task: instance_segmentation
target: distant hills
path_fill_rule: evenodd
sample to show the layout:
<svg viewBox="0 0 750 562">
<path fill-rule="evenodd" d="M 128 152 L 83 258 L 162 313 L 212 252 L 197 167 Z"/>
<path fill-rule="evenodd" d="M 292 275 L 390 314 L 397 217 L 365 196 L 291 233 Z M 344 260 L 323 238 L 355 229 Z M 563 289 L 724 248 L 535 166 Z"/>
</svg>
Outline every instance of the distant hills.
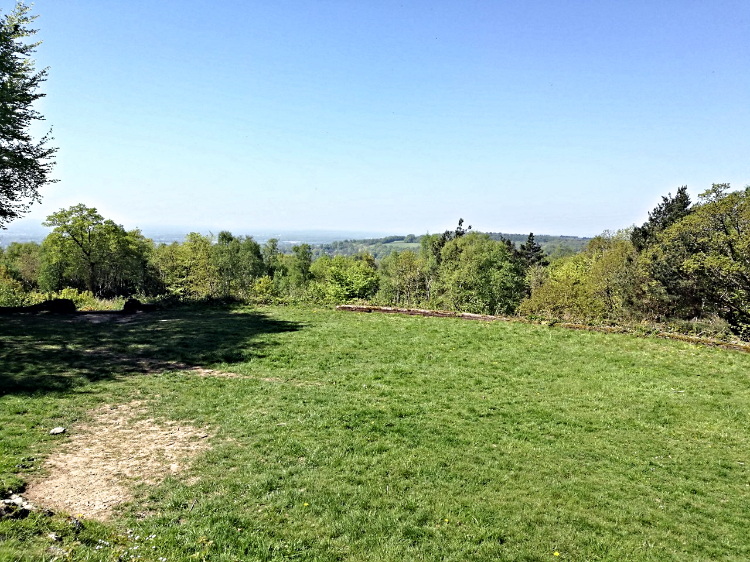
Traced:
<svg viewBox="0 0 750 562">
<path fill-rule="evenodd" d="M 314 258 L 323 255 L 354 255 L 360 253 L 369 253 L 377 259 L 384 257 L 394 251 L 412 250 L 417 251 L 423 237 L 411 234 L 404 236 L 388 236 L 380 238 L 356 239 L 347 239 L 334 241 L 327 243 L 312 245 Z M 535 235 L 535 239 L 545 252 L 551 255 L 558 256 L 576 253 L 582 250 L 591 238 L 572 236 Z M 503 238 L 511 240 L 517 247 L 528 239 L 528 234 L 514 234 L 489 232 L 490 237 L 496 240 Z"/>
<path fill-rule="evenodd" d="M 277 239 L 282 247 L 303 243 L 314 245 L 324 244 L 347 239 L 364 239 L 387 236 L 384 232 L 320 230 L 276 230 L 244 231 L 240 229 L 206 228 L 183 226 L 154 226 L 145 225 L 139 229 L 143 234 L 158 244 L 163 243 L 182 242 L 189 232 L 199 232 L 205 235 L 212 234 L 216 235 L 223 230 L 230 230 L 234 235 L 251 236 L 261 244 L 272 238 Z M 41 242 L 51 230 L 27 219 L 10 225 L 7 230 L 0 230 L 0 247 L 6 247 L 13 242 Z M 125 225 L 126 230 L 131 230 L 131 226 Z"/>
<path fill-rule="evenodd" d="M 233 232 L 234 234 L 251 236 L 261 244 L 272 238 L 278 239 L 280 251 L 289 252 L 294 245 L 305 243 L 311 245 L 315 258 L 324 255 L 353 255 L 364 252 L 370 253 L 376 258 L 381 258 L 395 251 L 410 249 L 415 251 L 419 249 L 422 235 L 385 235 L 374 233 L 326 230 L 322 231 L 312 230 L 302 231 L 258 231 L 251 233 Z M 551 255 L 564 255 L 579 252 L 591 238 L 572 236 L 535 235 L 536 242 L 540 244 L 545 252 Z M 0 247 L 6 247 L 13 242 L 41 242 L 50 231 L 40 225 L 28 224 L 18 226 L 12 225 L 5 231 L 0 231 Z M 143 234 L 158 244 L 163 243 L 181 242 L 190 231 L 195 229 L 176 227 L 143 227 Z M 493 239 L 508 238 L 517 246 L 526 241 L 528 234 L 489 233 Z M 203 234 L 213 233 L 217 235 L 221 229 L 210 230 L 200 229 Z"/>
</svg>

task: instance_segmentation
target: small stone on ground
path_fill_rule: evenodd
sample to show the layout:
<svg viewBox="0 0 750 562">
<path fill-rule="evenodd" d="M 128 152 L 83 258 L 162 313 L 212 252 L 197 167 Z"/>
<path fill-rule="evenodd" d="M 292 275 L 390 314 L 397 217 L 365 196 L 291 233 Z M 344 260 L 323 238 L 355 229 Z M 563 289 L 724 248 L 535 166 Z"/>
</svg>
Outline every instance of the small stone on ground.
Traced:
<svg viewBox="0 0 750 562">
<path fill-rule="evenodd" d="M 209 447 L 207 428 L 198 428 L 175 422 L 159 422 L 152 419 L 144 419 L 147 410 L 142 402 L 135 401 L 128 404 L 106 405 L 96 410 L 91 424 L 71 428 L 70 438 L 44 463 L 49 475 L 31 483 L 24 495 L 42 507 L 97 519 L 108 519 L 116 506 L 133 499 L 132 487 L 138 483 L 157 484 L 168 475 L 174 475 L 184 470 L 190 459 Z"/>
</svg>

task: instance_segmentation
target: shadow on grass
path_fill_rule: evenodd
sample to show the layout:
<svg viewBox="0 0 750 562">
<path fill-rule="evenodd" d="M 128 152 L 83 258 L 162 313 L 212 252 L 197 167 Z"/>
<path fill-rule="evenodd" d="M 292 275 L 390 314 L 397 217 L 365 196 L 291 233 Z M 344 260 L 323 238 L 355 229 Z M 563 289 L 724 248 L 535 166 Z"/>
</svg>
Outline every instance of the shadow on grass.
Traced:
<svg viewBox="0 0 750 562">
<path fill-rule="evenodd" d="M 20 315 L 0 318 L 0 396 L 8 394 L 29 394 L 39 392 L 63 392 L 84 383 L 130 375 L 211 365 L 220 362 L 235 363 L 263 356 L 265 348 L 275 344 L 272 334 L 300 330 L 300 324 L 272 319 L 259 311 L 245 312 L 234 311 L 230 308 L 186 307 L 157 312 L 133 314 Z"/>
</svg>

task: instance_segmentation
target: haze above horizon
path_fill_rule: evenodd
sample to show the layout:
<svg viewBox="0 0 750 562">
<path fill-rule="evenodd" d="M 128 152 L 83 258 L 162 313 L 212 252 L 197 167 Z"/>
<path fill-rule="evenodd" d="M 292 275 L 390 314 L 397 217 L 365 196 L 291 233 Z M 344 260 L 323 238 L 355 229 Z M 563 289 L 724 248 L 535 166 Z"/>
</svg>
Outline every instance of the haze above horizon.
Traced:
<svg viewBox="0 0 750 562">
<path fill-rule="evenodd" d="M 397 234 L 437 232 L 454 227 L 460 216 L 480 231 L 558 234 L 589 236 L 643 222 L 660 197 L 686 183 L 693 199 L 713 183 L 728 182 L 736 189 L 750 183 L 750 83 L 749 4 L 744 1 L 518 2 L 243 2 L 231 0 L 217 4 L 196 0 L 113 3 L 36 0 L 33 10 L 42 43 L 35 56 L 38 67 L 50 66 L 49 80 L 41 88 L 47 95 L 39 107 L 60 149 L 54 174 L 61 182 L 43 189 L 43 199 L 20 224 L 40 223 L 57 209 L 83 202 L 130 229 L 145 225 L 215 227 L 236 231 L 337 230 Z M 6 0 L 0 5 L 6 14 L 14 5 Z"/>
</svg>

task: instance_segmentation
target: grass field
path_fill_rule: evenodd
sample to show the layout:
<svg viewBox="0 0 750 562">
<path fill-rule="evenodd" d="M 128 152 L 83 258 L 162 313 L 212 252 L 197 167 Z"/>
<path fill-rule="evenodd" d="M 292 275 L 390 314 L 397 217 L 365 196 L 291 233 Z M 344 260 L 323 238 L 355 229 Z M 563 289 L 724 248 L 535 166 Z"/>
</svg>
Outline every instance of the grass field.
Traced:
<svg viewBox="0 0 750 562">
<path fill-rule="evenodd" d="M 223 309 L 193 308 L 138 315 L 133 322 L 82 322 L 55 316 L 1 319 L 0 330 L 0 489 L 7 493 L 44 471 L 43 459 L 70 436 L 49 436 L 49 428 L 62 425 L 74 432 L 98 406 L 141 400 L 152 418 L 210 428 L 209 448 L 194 459 L 188 470 L 153 486 L 136 485 L 136 498 L 105 523 L 85 519 L 77 526 L 64 514 L 34 513 L 26 519 L 0 521 L 0 560 L 271 560 L 456 560 L 678 560 L 750 560 L 750 355 L 671 341 L 520 324 L 335 312 L 327 309 L 271 307 Z M 242 376 L 230 378 L 169 369 L 169 360 Z M 139 358 L 150 361 L 147 375 Z"/>
</svg>

